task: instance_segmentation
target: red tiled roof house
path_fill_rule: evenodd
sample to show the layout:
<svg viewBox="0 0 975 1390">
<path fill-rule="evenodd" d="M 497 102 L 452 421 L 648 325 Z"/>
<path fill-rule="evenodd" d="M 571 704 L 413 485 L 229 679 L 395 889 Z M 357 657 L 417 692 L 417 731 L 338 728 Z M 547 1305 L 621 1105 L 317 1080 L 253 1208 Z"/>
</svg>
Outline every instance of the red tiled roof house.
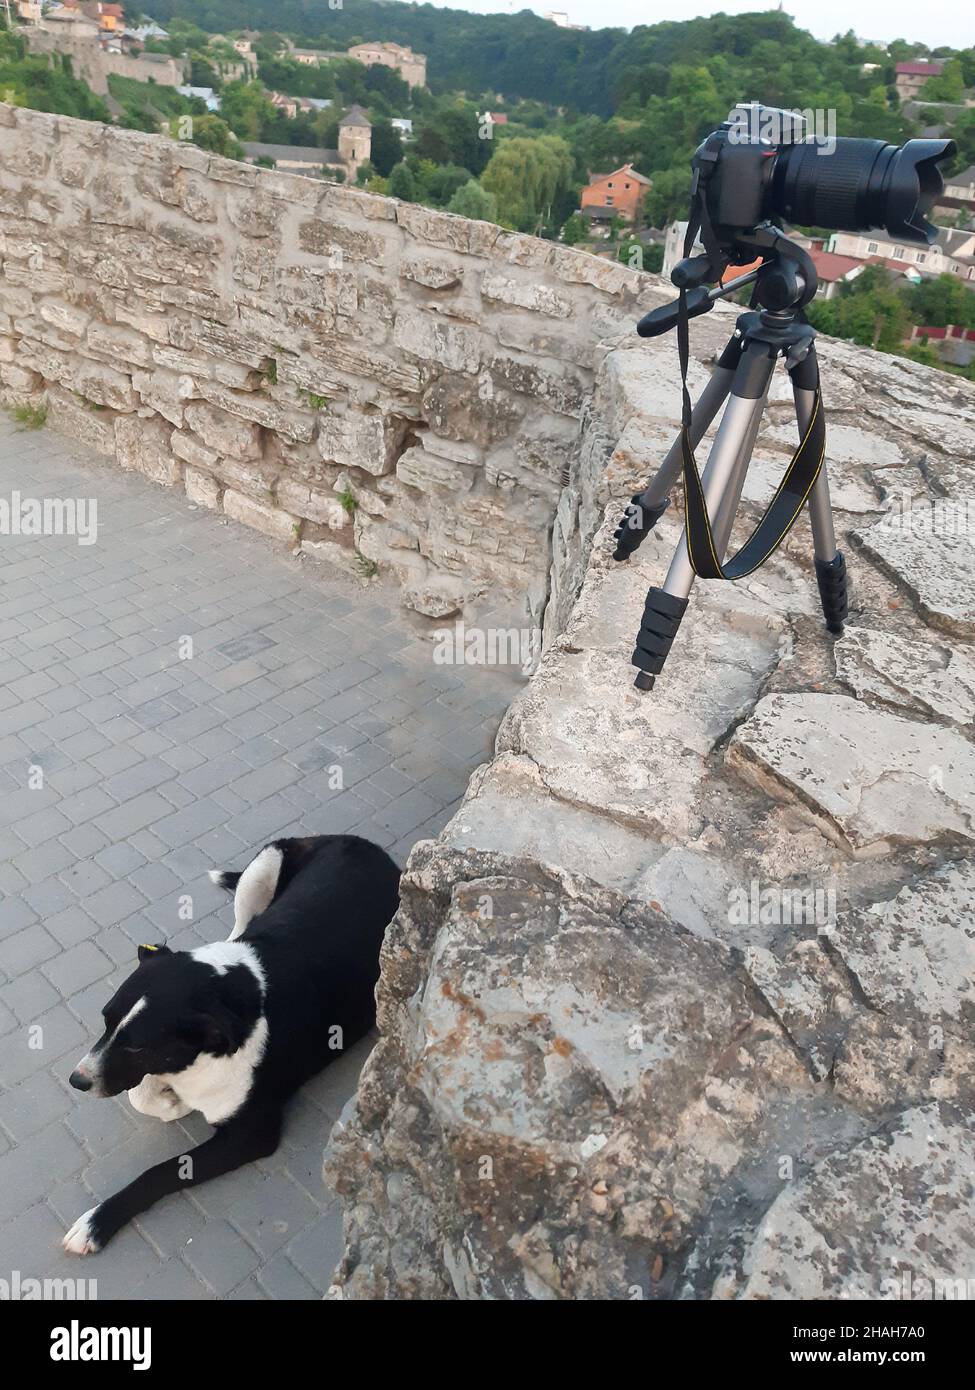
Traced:
<svg viewBox="0 0 975 1390">
<path fill-rule="evenodd" d="M 643 196 L 652 185 L 651 180 L 634 170 L 632 164 L 627 164 L 611 173 L 591 176 L 589 185 L 581 192 L 581 210 L 585 213 L 587 209 L 611 209 L 613 213 L 631 222 L 637 220 Z"/>
</svg>

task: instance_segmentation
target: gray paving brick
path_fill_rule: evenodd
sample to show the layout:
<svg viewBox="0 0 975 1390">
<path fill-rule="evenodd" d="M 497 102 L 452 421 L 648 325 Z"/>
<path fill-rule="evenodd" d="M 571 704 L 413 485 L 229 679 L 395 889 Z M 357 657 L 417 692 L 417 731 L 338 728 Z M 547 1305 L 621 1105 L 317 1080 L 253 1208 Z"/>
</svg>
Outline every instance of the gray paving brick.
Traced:
<svg viewBox="0 0 975 1390">
<path fill-rule="evenodd" d="M 262 1262 L 260 1257 L 233 1228 L 226 1220 L 216 1219 L 206 1223 L 202 1231 L 183 1252 L 184 1261 L 206 1284 L 218 1296 L 226 1294 L 260 1267 Z"/>
<path fill-rule="evenodd" d="M 69 995 L 103 978 L 111 972 L 113 962 L 107 957 L 90 941 L 86 940 L 62 952 L 43 967 L 44 974 L 63 995 Z"/>
<path fill-rule="evenodd" d="M 286 1248 L 285 1253 L 307 1280 L 322 1294 L 328 1289 L 335 1269 L 343 1255 L 342 1214 L 341 1204 L 337 1201 L 332 1203 L 322 1216 L 298 1235 Z"/>
<path fill-rule="evenodd" d="M 240 528 L 225 529 L 177 495 L 89 460 L 83 449 L 42 432 L 14 442 L 0 416 L 0 492 L 29 481 L 70 495 L 97 481 L 103 535 L 97 548 L 37 547 L 23 538 L 6 538 L 0 599 L 0 1001 L 0 1195 L 0 1246 L 45 1275 L 90 1269 L 60 1254 L 60 1234 L 81 1212 L 159 1160 L 205 1139 L 211 1131 L 199 1115 L 169 1126 L 135 1114 L 125 1100 L 99 1101 L 71 1092 L 66 1075 L 100 1028 L 100 1008 L 134 964 L 137 942 L 166 939 L 176 950 L 227 936 L 233 904 L 204 877 L 209 867 L 243 867 L 254 851 L 276 834 L 357 830 L 404 858 L 414 840 L 443 822 L 491 738 L 511 689 L 475 670 L 431 668 L 429 644 L 404 621 L 395 594 L 380 602 L 375 587 L 299 569 Z M 341 1210 L 321 1183 L 321 1152 L 329 1129 L 354 1087 L 369 1041 L 311 1081 L 295 1104 L 277 1154 L 161 1203 L 120 1235 L 92 1268 L 101 1298 L 315 1298 L 325 1291 L 341 1250 Z M 194 659 L 178 662 L 177 639 L 193 634 Z M 177 900 L 189 893 L 196 920 L 180 921 Z M 329 788 L 326 768 L 342 766 L 343 790 Z M 45 771 L 41 790 L 26 786 L 31 764 Z"/>
</svg>

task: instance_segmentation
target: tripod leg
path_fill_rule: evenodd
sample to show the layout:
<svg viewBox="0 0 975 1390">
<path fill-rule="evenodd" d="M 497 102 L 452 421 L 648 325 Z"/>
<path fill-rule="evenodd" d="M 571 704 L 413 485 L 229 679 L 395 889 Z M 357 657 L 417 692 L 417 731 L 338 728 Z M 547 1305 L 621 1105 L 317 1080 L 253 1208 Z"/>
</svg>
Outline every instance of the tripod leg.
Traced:
<svg viewBox="0 0 975 1390">
<path fill-rule="evenodd" d="M 761 408 L 754 414 L 748 435 L 744 441 L 728 487 L 722 497 L 713 528 L 716 543 L 721 559 L 725 558 L 735 517 L 740 501 L 747 472 L 767 404 L 767 393 L 761 403 Z"/>
<path fill-rule="evenodd" d="M 759 343 L 743 352 L 724 414 L 702 476 L 702 486 L 709 516 L 714 520 L 720 517 L 725 533 L 723 538 L 715 536 L 716 543 L 726 547 L 737 502 L 730 499 L 722 514 L 722 503 L 730 488 L 737 482 L 740 491 L 754 439 L 758 432 L 775 360 Z M 649 590 L 632 663 L 641 669 L 634 684 L 641 690 L 651 689 L 664 664 L 686 608 L 694 578 L 684 530 L 663 586 Z"/>
<path fill-rule="evenodd" d="M 817 580 L 825 622 L 830 633 L 841 634 L 848 611 L 848 589 L 845 557 L 836 544 L 826 468 L 824 463 L 808 500 L 811 523 Z M 814 347 L 803 361 L 791 371 L 798 426 L 801 436 L 805 431 L 812 411 L 818 375 Z"/>
<path fill-rule="evenodd" d="M 681 440 L 678 436 L 656 473 L 642 493 L 634 495 L 615 534 L 617 544 L 613 559 L 619 561 L 628 559 L 667 509 L 670 493 L 680 477 L 682 466 Z M 724 350 L 707 385 L 693 408 L 689 433 L 692 448 L 696 448 L 728 396 L 742 351 L 742 345 L 738 336 L 733 336 Z"/>
</svg>

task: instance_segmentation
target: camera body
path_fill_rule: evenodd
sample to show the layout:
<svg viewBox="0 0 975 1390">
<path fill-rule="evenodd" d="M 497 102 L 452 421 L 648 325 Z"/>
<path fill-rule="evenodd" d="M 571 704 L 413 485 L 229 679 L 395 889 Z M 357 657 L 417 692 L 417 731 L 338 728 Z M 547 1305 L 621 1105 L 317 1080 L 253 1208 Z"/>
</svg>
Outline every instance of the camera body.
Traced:
<svg viewBox="0 0 975 1390">
<path fill-rule="evenodd" d="M 729 245 L 747 231 L 772 218 L 834 230 L 857 231 L 886 230 L 895 240 L 931 244 L 938 230 L 925 219 L 944 187 L 938 165 L 955 153 L 954 141 L 916 138 L 899 147 L 878 140 L 836 137 L 825 143 L 807 134 L 802 115 L 754 103 L 735 107 L 725 122 L 702 142 L 692 159 L 696 187 L 702 187 L 715 234 L 722 245 Z"/>
</svg>

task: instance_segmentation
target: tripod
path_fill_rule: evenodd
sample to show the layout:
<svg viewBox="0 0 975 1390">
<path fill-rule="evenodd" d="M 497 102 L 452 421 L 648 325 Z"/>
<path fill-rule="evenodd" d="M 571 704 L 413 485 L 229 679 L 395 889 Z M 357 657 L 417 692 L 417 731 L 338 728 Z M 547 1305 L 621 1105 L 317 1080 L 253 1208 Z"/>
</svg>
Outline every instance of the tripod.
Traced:
<svg viewBox="0 0 975 1390">
<path fill-rule="evenodd" d="M 758 228 L 734 246 L 738 257 L 752 258 L 756 250 L 767 257 L 759 267 L 709 292 L 703 284 L 716 276 L 708 256 L 681 261 L 671 277 L 685 292 L 679 304 L 667 305 L 645 316 L 638 327 L 641 336 L 656 336 L 675 327 L 685 330 L 680 340 L 682 375 L 686 377 L 686 319 L 708 311 L 718 299 L 753 283 L 752 309 L 741 315 L 705 389 L 691 412 L 685 388 L 685 427 L 644 491 L 634 496 L 616 533 L 615 560 L 627 560 L 667 509 L 672 488 L 684 470 L 686 523 L 662 587 L 650 587 L 631 663 L 639 669 L 635 687 L 649 691 L 662 670 L 684 614 L 695 577 L 737 579 L 759 567 L 785 537 L 807 501 L 810 510 L 816 577 L 828 631 L 841 634 L 848 607 L 845 558 L 836 545 L 827 478 L 823 460 L 825 445 L 813 328 L 805 321 L 802 309 L 816 291 L 815 268 L 807 255 L 772 226 Z M 762 422 L 773 372 L 779 356 L 783 356 L 790 376 L 801 443 L 759 525 L 732 560 L 724 560 L 751 457 Z M 703 474 L 699 478 L 692 453 L 723 406 L 724 410 Z"/>
</svg>

